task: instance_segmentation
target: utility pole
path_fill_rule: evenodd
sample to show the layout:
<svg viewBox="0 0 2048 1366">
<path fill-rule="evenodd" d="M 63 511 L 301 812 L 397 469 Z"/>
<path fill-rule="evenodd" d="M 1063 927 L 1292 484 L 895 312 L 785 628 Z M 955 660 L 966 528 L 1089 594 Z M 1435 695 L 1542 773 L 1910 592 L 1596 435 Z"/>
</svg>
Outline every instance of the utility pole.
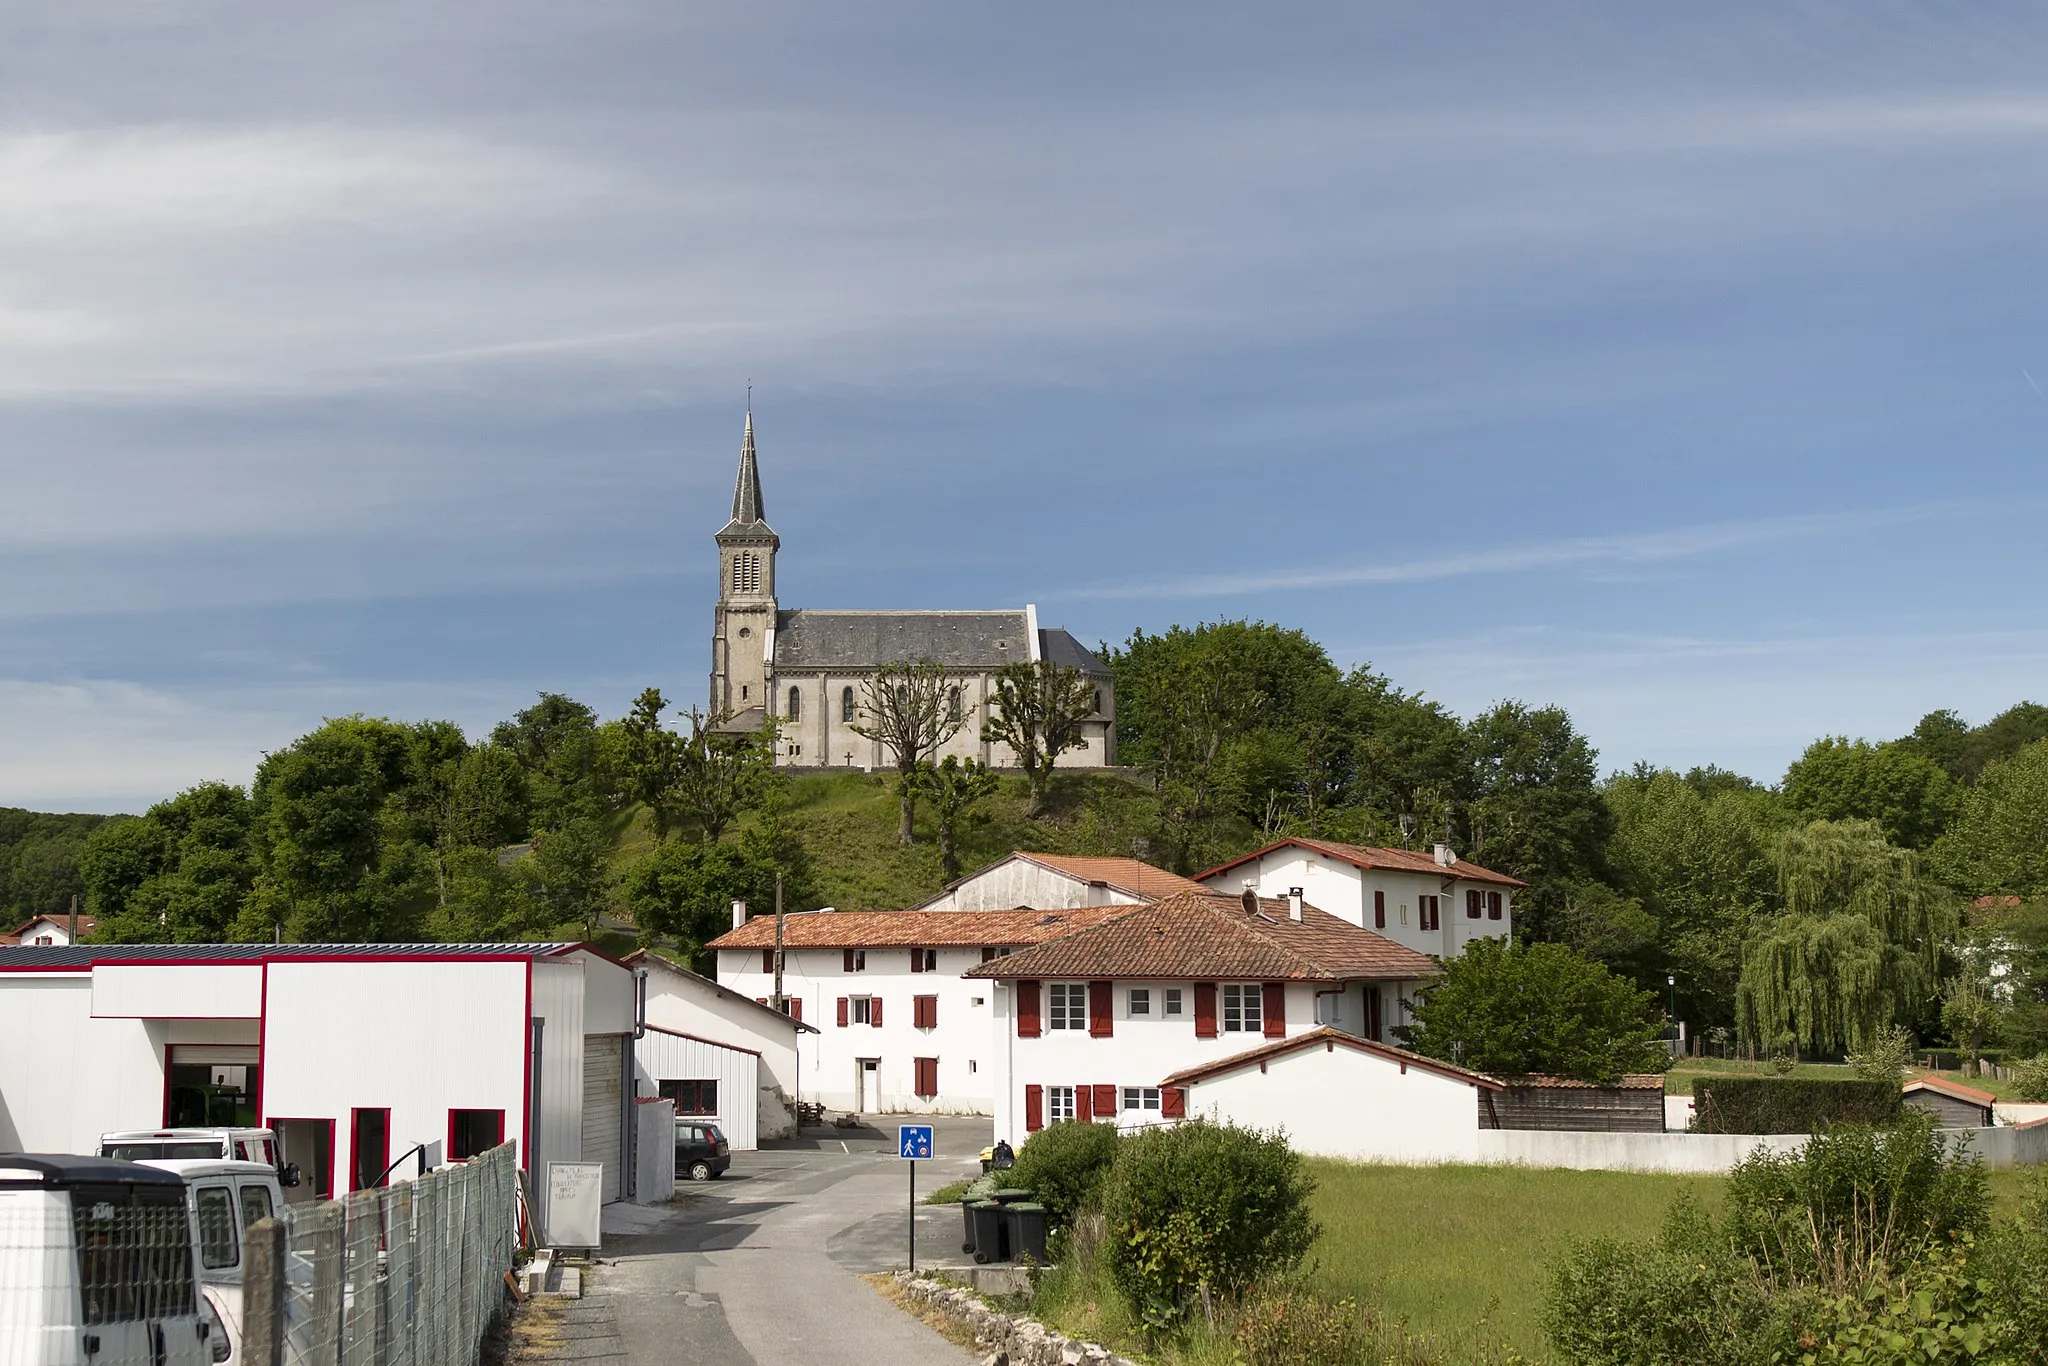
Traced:
<svg viewBox="0 0 2048 1366">
<path fill-rule="evenodd" d="M 775 877 L 775 937 L 773 961 L 774 969 L 773 1000 L 776 1010 L 787 1013 L 787 1004 L 784 994 L 784 928 L 783 879 L 779 870 Z"/>
<path fill-rule="evenodd" d="M 68 937 L 71 944 L 77 944 L 79 937 L 78 919 L 79 915 L 79 899 L 78 894 L 74 893 L 70 897 L 70 904 L 68 930 Z"/>
</svg>

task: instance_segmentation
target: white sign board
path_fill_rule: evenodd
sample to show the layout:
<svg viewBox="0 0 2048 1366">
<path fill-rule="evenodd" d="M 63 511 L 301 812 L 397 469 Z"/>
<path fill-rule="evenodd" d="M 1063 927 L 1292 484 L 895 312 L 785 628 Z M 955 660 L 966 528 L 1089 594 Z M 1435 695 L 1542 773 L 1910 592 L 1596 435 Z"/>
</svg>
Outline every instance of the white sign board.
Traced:
<svg viewBox="0 0 2048 1366">
<path fill-rule="evenodd" d="M 549 1162 L 547 1166 L 547 1240 L 555 1248 L 596 1248 L 600 1245 L 603 1169 L 602 1163 Z"/>
</svg>

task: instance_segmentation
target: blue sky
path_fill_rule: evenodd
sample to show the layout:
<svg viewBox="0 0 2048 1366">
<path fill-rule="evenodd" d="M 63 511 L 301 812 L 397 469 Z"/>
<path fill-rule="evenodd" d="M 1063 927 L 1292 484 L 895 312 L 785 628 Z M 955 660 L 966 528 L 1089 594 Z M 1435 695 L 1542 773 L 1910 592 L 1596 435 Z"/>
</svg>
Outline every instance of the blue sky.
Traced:
<svg viewBox="0 0 2048 1366">
<path fill-rule="evenodd" d="M 1892 736 L 1942 705 L 1978 720 L 2048 687 L 2047 398 L 2048 16 L 2030 7 L 1724 5 L 1648 16 L 1639 6 L 743 5 L 464 3 L 283 7 L 226 0 L 22 0 L 0 23 L 0 805 L 128 810 L 207 777 L 245 781 L 259 756 L 334 713 L 452 717 L 476 732 L 550 688 L 616 714 L 648 682 L 685 702 L 702 698 L 715 559 L 750 378 L 786 606 L 1038 606 L 1087 642 L 1227 615 L 1280 620 L 1467 714 L 1505 696 L 1566 705 L 1612 766 L 1717 762 L 1771 780 L 1817 734 Z"/>
</svg>

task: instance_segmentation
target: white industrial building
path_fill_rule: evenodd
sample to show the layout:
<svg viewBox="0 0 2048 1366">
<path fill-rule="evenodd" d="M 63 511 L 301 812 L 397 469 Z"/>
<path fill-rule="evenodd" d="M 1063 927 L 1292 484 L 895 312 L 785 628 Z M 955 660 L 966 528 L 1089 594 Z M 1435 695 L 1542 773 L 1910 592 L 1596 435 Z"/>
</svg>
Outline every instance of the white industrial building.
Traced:
<svg viewBox="0 0 2048 1366">
<path fill-rule="evenodd" d="M 0 1052 L 0 1150 L 91 1153 L 102 1132 L 183 1123 L 261 1124 L 277 1128 L 285 1155 L 306 1173 L 303 1195 L 338 1193 L 366 1185 L 415 1144 L 434 1142 L 452 1159 L 516 1138 L 523 1165 L 538 1177 L 549 1161 L 603 1162 L 605 1199 L 622 1198 L 632 1169 L 632 1038 L 636 1029 L 635 974 L 589 947 L 573 944 L 383 945 L 100 945 L 0 948 L 0 1036 L 34 1045 Z M 529 1188 L 543 1201 L 548 1183 L 536 1179 Z"/>
<path fill-rule="evenodd" d="M 644 974 L 642 1013 L 646 1028 L 636 1044 L 641 1095 L 675 1100 L 678 1116 L 714 1121 L 735 1150 L 754 1150 L 761 1139 L 794 1138 L 797 1130 L 796 1104 L 801 1080 L 800 1036 L 819 1032 L 813 1026 L 771 1007 L 765 996 L 744 996 L 653 951 L 629 954 L 625 963 Z"/>
<path fill-rule="evenodd" d="M 1201 873 L 1197 880 L 1213 891 L 1235 895 L 1248 885 L 1261 897 L 1283 897 L 1292 887 L 1301 889 L 1309 903 L 1411 949 L 1445 959 L 1458 956 L 1474 938 L 1512 936 L 1513 897 L 1526 883 L 1459 858 L 1445 845 L 1428 852 L 1351 845 L 1326 840 L 1290 837 Z"/>
<path fill-rule="evenodd" d="M 1025 908 L 1052 909 L 1149 902 L 1174 892 L 1200 890 L 1202 884 L 1133 858 L 1049 854 L 1018 851 L 949 884 L 941 892 L 913 909 L 935 911 L 983 911 Z"/>
<path fill-rule="evenodd" d="M 1279 900 L 1182 893 L 1136 907 L 968 970 L 968 980 L 992 988 L 995 1036 L 991 1041 L 995 1134 L 1017 1145 L 1049 1122 L 1108 1119 L 1130 1126 L 1180 1118 L 1187 1097 L 1164 1078 L 1328 1026 L 1370 1040 L 1403 1021 L 1416 987 L 1439 972 L 1435 960 L 1290 897 Z M 1239 1114 L 1240 1122 L 1270 1128 L 1277 1120 Z"/>
</svg>

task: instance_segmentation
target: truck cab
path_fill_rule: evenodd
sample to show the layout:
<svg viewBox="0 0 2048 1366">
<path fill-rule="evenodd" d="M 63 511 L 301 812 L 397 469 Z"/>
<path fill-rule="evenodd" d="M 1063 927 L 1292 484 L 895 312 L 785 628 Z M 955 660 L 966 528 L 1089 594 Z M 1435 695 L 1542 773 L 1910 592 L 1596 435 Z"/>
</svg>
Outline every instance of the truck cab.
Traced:
<svg viewBox="0 0 2048 1366">
<path fill-rule="evenodd" d="M 0 1227 L 10 1230 L 0 1249 L 0 1333 L 9 1358 L 49 1366 L 95 1366 L 131 1362 L 165 1366 L 212 1366 L 222 1333 L 200 1292 L 184 1179 L 175 1173 L 127 1162 L 71 1155 L 0 1154 Z"/>
<path fill-rule="evenodd" d="M 300 1170 L 295 1163 L 283 1163 L 275 1132 L 267 1128 L 170 1128 L 102 1133 L 99 1144 L 100 1157 L 133 1162 L 219 1161 L 263 1164 L 273 1169 L 281 1186 L 289 1188 L 300 1185 Z"/>
</svg>

